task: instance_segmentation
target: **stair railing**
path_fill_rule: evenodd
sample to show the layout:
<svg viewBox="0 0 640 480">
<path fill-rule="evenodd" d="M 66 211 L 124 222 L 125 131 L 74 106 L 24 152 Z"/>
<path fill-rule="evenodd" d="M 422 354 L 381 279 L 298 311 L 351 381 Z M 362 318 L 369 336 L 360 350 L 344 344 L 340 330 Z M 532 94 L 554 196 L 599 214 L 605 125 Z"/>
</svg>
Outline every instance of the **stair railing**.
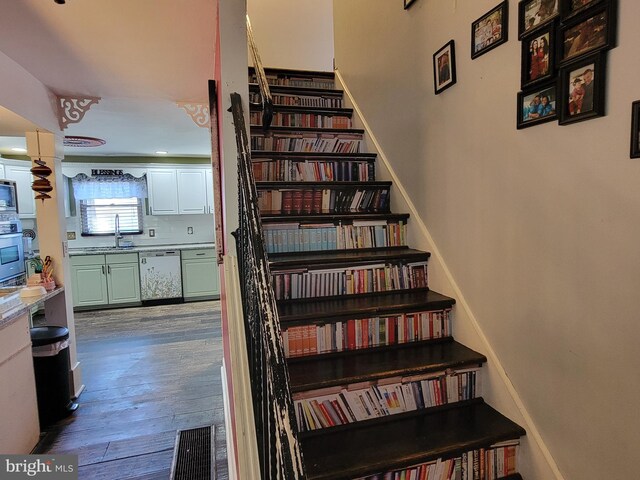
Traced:
<svg viewBox="0 0 640 480">
<path fill-rule="evenodd" d="M 247 14 L 246 18 L 248 43 L 253 62 L 257 82 L 260 88 L 262 112 L 262 125 L 265 130 L 270 128 L 273 117 L 273 100 L 268 83 L 266 75 L 259 53 L 253 34 L 249 17 Z"/>
<path fill-rule="evenodd" d="M 255 423 L 263 479 L 283 479 L 292 480 L 305 478 L 302 455 L 297 437 L 297 427 L 290 389 L 290 385 L 275 298 L 270 279 L 271 275 L 265 252 L 262 225 L 258 207 L 257 194 L 252 171 L 249 145 L 240 95 L 234 92 L 231 96 L 231 108 L 235 129 L 238 154 L 239 227 L 234 234 L 236 240 L 247 345 L 249 369 L 251 381 Z"/>
</svg>

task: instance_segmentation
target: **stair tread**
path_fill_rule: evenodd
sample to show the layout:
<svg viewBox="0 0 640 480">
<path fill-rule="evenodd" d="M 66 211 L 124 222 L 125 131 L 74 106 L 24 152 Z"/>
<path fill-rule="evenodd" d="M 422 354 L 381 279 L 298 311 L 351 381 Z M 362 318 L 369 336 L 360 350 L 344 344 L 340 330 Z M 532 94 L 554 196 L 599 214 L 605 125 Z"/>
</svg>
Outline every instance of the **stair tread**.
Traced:
<svg viewBox="0 0 640 480">
<path fill-rule="evenodd" d="M 338 89 L 330 89 L 300 86 L 278 85 L 269 85 L 270 93 L 297 94 L 312 96 L 343 96 L 343 91 Z M 249 83 L 249 90 L 254 91 L 259 91 L 259 85 L 256 83 Z"/>
<path fill-rule="evenodd" d="M 342 181 L 335 180 L 331 181 L 256 181 L 255 184 L 257 189 L 271 189 L 280 188 L 293 189 L 296 187 L 332 186 L 341 187 L 391 187 L 393 182 L 389 181 Z"/>
<path fill-rule="evenodd" d="M 326 133 L 339 134 L 360 135 L 364 135 L 364 129 L 342 128 L 333 128 L 311 127 L 298 127 L 270 126 L 268 132 L 268 133 L 273 134 L 293 132 L 294 133 Z M 251 125 L 251 134 L 263 134 L 264 130 L 262 126 Z"/>
<path fill-rule="evenodd" d="M 297 105 L 274 104 L 273 107 L 274 112 L 306 113 L 308 112 L 313 113 L 337 115 L 348 116 L 352 116 L 354 110 L 350 108 L 334 107 L 320 107 Z M 261 104 L 250 104 L 250 111 L 261 111 L 262 108 Z"/>
<path fill-rule="evenodd" d="M 339 222 L 350 223 L 354 220 L 407 220 L 411 215 L 407 213 L 381 213 L 359 212 L 354 212 L 330 214 L 286 214 L 288 215 L 267 213 L 261 213 L 262 224 L 277 223 L 314 223 L 312 224 Z"/>
<path fill-rule="evenodd" d="M 426 291 L 399 291 L 379 296 L 359 297 L 351 297 L 324 299 L 320 298 L 316 300 L 302 303 L 283 303 L 278 305 L 278 312 L 281 323 L 285 323 L 304 320 L 311 320 L 355 318 L 366 318 L 372 316 L 404 312 L 408 313 L 421 311 L 438 310 L 450 307 L 455 304 L 455 299 L 430 290 Z"/>
<path fill-rule="evenodd" d="M 415 375 L 446 370 L 450 368 L 465 368 L 486 362 L 485 356 L 449 338 L 443 342 L 433 343 L 402 344 L 399 348 L 394 348 L 379 350 L 374 348 L 359 351 L 350 355 L 338 356 L 326 356 L 318 355 L 311 358 L 300 357 L 289 360 L 288 365 L 292 392 L 298 392 L 394 377 Z"/>
<path fill-rule="evenodd" d="M 380 263 L 386 260 L 405 260 L 409 262 L 428 260 L 430 253 L 418 250 L 402 247 L 397 247 L 393 248 L 382 248 L 365 252 L 351 251 L 329 251 L 307 252 L 302 255 L 287 253 L 268 254 L 269 262 L 272 271 L 294 268 L 299 268 L 311 266 L 343 264 L 348 264 L 352 262 L 355 264 L 361 264 Z"/>
<path fill-rule="evenodd" d="M 327 160 L 336 160 L 343 159 L 346 161 L 353 161 L 359 159 L 370 160 L 374 160 L 377 158 L 377 154 L 373 153 L 346 153 L 324 152 L 277 151 L 265 150 L 252 150 L 251 154 L 252 159 L 273 158 L 299 158 L 302 160 L 314 159 Z"/>
<path fill-rule="evenodd" d="M 426 409 L 422 415 L 399 418 L 395 421 L 364 426 L 332 432 L 307 438 L 301 443 L 308 480 L 325 480 L 360 477 L 434 460 L 439 457 L 457 455 L 476 448 L 487 447 L 496 442 L 515 439 L 525 434 L 525 430 L 483 402 L 477 402 L 454 408 L 430 412 Z"/>
</svg>

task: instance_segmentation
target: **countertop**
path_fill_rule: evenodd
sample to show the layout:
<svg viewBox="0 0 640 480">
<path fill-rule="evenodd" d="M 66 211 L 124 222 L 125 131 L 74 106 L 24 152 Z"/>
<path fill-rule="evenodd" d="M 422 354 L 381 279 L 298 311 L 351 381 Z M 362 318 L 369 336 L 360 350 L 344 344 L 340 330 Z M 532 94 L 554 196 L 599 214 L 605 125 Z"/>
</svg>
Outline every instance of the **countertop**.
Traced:
<svg viewBox="0 0 640 480">
<path fill-rule="evenodd" d="M 144 245 L 129 247 L 116 248 L 111 246 L 75 248 L 69 248 L 68 252 L 70 257 L 71 256 L 106 254 L 114 254 L 133 253 L 159 251 L 170 250 L 189 250 L 209 248 L 215 248 L 215 243 L 197 243 L 195 244 L 179 244 L 157 245 Z"/>
<path fill-rule="evenodd" d="M 42 295 L 30 297 L 20 298 L 20 303 L 17 305 L 5 311 L 0 314 L 0 330 L 12 323 L 33 307 L 41 304 L 64 291 L 64 287 L 62 286 L 56 288 L 53 290 Z M 18 287 L 16 293 L 21 289 Z"/>
</svg>

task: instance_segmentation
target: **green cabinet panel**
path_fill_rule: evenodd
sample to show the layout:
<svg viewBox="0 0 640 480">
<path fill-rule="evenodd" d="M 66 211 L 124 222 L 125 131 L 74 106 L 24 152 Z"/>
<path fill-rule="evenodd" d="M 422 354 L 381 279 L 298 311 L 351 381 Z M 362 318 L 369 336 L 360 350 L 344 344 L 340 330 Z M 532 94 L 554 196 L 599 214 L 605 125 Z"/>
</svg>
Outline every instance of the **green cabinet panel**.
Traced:
<svg viewBox="0 0 640 480">
<path fill-rule="evenodd" d="M 218 267 L 215 257 L 215 251 L 212 249 L 204 249 L 202 250 L 192 250 L 183 252 L 182 265 L 182 271 L 183 293 L 185 300 L 208 297 L 209 298 L 218 297 L 220 292 Z"/>
<path fill-rule="evenodd" d="M 140 302 L 141 298 L 140 293 L 139 267 L 137 262 L 135 263 L 117 263 L 113 264 L 109 263 L 107 266 L 107 276 L 108 296 L 109 304 L 129 303 Z"/>
<path fill-rule="evenodd" d="M 106 272 L 104 264 L 95 264 L 93 265 L 72 265 L 71 271 L 72 275 L 73 303 L 74 307 L 81 307 L 108 304 L 108 298 Z"/>
</svg>

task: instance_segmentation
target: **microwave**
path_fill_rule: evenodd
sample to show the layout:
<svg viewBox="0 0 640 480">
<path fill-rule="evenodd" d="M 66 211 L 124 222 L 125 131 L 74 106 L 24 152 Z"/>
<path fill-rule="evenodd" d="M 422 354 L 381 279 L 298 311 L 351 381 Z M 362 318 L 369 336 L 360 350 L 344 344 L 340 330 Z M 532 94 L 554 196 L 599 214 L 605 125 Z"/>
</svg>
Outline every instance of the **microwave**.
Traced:
<svg viewBox="0 0 640 480">
<path fill-rule="evenodd" d="M 0 213 L 17 213 L 18 211 L 17 195 L 16 186 L 16 182 L 9 180 L 0 180 Z"/>
</svg>

